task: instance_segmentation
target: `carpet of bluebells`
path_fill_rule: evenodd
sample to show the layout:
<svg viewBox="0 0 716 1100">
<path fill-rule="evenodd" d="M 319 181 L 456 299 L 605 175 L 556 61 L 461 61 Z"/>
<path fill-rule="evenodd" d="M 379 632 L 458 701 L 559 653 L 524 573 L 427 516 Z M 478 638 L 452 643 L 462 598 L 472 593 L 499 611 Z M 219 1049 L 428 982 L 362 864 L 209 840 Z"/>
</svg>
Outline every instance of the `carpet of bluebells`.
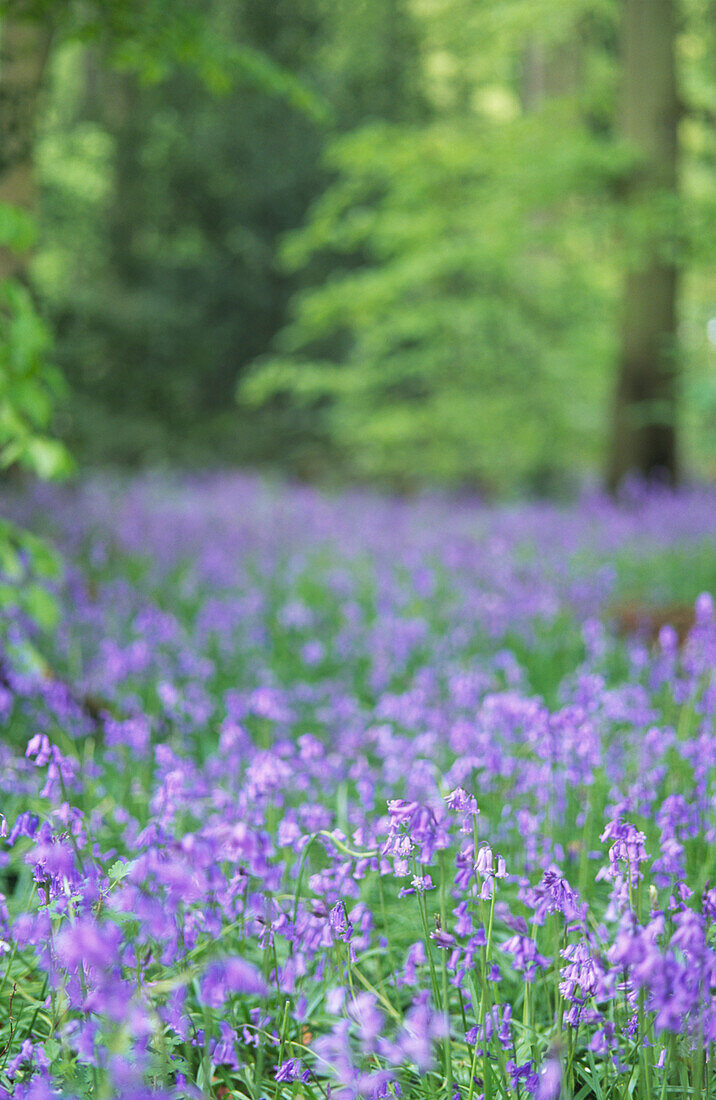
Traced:
<svg viewBox="0 0 716 1100">
<path fill-rule="evenodd" d="M 716 576 L 716 494 L 704 490 L 672 495 L 633 491 L 616 505 L 594 495 L 569 508 L 543 504 L 491 507 L 458 498 L 393 500 L 354 491 L 336 497 L 225 474 L 181 482 L 149 477 L 123 484 L 97 480 L 62 490 L 41 488 L 0 501 L 3 514 L 57 542 L 67 565 L 56 592 L 62 614 L 54 630 L 42 633 L 18 615 L 4 615 L 0 664 L 0 1095 L 21 1100 L 198 1097 L 315 1100 L 391 1097 L 467 1100 L 707 1097 L 716 1093 L 711 1057 L 716 1037 L 716 623 L 711 596 Z M 626 598 L 659 604 L 688 600 L 694 622 L 686 640 L 671 627 L 620 634 L 613 609 Z"/>
</svg>

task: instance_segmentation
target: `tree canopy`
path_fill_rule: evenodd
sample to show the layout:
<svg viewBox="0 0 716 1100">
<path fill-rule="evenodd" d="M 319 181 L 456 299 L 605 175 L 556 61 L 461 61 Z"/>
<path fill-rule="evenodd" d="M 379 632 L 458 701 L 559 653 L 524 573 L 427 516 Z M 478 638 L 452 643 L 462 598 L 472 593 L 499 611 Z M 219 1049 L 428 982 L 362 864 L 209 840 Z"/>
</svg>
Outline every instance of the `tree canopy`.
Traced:
<svg viewBox="0 0 716 1100">
<path fill-rule="evenodd" d="M 674 273 L 672 332 L 659 334 L 644 367 L 649 382 L 653 357 L 674 371 L 668 402 L 623 394 L 628 423 L 674 422 L 684 474 L 712 472 L 716 463 L 714 353 L 706 335 L 714 294 L 716 90 L 714 20 L 707 0 L 658 0 L 673 13 L 673 55 L 679 107 L 675 181 L 647 174 L 644 148 L 625 124 L 625 11 L 639 0 L 361 0 L 283 0 L 268 6 L 260 0 L 126 0 L 55 5 L 41 0 L 18 0 L 0 7 L 4 17 L 51 32 L 33 132 L 38 244 L 23 276 L 54 339 L 53 358 L 69 383 L 53 425 L 82 462 L 272 463 L 306 476 L 378 479 L 402 487 L 435 482 L 501 491 L 558 488 L 606 470 L 617 380 L 639 308 L 625 281 L 655 250 Z"/>
</svg>

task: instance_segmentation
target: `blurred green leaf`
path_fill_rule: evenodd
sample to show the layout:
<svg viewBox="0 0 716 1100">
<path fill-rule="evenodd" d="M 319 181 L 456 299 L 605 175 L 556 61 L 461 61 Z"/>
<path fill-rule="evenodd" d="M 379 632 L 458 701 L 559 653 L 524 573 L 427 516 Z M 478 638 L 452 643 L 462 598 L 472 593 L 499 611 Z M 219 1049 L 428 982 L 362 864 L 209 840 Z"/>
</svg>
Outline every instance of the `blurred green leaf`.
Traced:
<svg viewBox="0 0 716 1100">
<path fill-rule="evenodd" d="M 33 583 L 24 586 L 19 593 L 20 605 L 22 609 L 42 630 L 49 631 L 55 628 L 59 620 L 59 604 L 53 595 L 45 588 L 38 584 Z"/>
<path fill-rule="evenodd" d="M 27 211 L 5 202 L 0 202 L 0 246 L 16 253 L 20 253 L 28 250 L 35 244 L 37 235 L 35 221 Z"/>
</svg>

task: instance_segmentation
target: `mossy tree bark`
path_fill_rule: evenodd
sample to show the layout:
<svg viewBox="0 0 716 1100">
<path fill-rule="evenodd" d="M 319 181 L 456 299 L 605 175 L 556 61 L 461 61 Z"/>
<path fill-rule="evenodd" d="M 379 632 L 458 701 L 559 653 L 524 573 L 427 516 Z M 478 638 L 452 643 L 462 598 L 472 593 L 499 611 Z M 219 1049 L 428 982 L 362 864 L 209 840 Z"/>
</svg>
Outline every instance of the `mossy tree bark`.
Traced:
<svg viewBox="0 0 716 1100">
<path fill-rule="evenodd" d="M 675 13 L 673 0 L 623 0 L 621 131 L 638 159 L 628 183 L 626 197 L 630 241 L 622 295 L 621 333 L 607 480 L 612 491 L 629 475 L 675 483 L 678 476 L 677 433 L 678 362 L 677 357 L 677 310 L 678 270 L 676 258 L 676 200 L 678 157 L 677 131 L 679 110 L 675 65 Z"/>
</svg>

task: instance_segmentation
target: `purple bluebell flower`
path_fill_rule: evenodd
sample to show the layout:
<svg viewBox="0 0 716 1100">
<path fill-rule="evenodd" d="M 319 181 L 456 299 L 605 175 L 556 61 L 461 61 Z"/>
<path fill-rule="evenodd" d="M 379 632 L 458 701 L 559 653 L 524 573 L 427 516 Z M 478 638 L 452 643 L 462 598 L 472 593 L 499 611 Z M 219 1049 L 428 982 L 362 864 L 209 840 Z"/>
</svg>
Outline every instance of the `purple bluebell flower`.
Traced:
<svg viewBox="0 0 716 1100">
<path fill-rule="evenodd" d="M 266 984 L 258 969 L 247 961 L 239 957 L 229 957 L 210 964 L 201 981 L 201 992 L 204 1003 L 212 1007 L 220 1008 L 231 994 L 264 996 L 266 992 Z"/>
</svg>

